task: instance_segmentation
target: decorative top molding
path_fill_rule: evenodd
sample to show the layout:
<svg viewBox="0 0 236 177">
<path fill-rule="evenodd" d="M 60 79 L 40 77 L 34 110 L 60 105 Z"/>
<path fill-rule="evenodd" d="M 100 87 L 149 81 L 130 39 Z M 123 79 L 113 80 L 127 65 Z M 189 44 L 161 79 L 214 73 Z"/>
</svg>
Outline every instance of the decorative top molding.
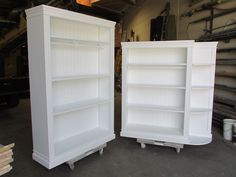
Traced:
<svg viewBox="0 0 236 177">
<path fill-rule="evenodd" d="M 28 9 L 24 10 L 26 11 L 27 19 L 33 18 L 37 16 L 43 15 L 47 15 L 53 17 L 65 19 L 82 22 L 91 24 L 100 25 L 102 24 L 103 26 L 110 27 L 114 27 L 116 23 L 115 22 L 91 16 L 67 10 L 49 6 L 45 5 L 41 5 Z"/>
<path fill-rule="evenodd" d="M 122 47 L 127 48 L 157 48 L 155 47 L 164 48 L 172 47 L 175 48 L 179 48 L 196 47 L 216 47 L 218 42 L 196 42 L 193 40 L 179 40 L 175 41 L 152 41 L 134 42 L 123 42 L 121 43 Z"/>
</svg>

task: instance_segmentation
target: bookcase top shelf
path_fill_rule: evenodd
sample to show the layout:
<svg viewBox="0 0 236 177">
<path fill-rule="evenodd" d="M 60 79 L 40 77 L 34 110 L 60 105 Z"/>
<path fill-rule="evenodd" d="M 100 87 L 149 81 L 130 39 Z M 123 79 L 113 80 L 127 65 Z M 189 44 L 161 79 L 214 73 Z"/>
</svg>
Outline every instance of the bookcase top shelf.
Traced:
<svg viewBox="0 0 236 177">
<path fill-rule="evenodd" d="M 110 43 L 106 42 L 95 41 L 83 40 L 75 39 L 67 38 L 56 36 L 51 36 L 51 43 L 57 45 L 58 43 L 58 45 L 62 44 L 67 45 L 77 46 L 92 47 L 102 47 L 107 45 Z"/>
</svg>

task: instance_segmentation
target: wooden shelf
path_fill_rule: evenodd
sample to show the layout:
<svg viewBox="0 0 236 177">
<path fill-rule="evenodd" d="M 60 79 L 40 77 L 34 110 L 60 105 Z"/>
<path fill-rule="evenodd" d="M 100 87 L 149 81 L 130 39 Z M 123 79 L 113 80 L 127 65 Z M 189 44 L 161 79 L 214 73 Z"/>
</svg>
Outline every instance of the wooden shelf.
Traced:
<svg viewBox="0 0 236 177">
<path fill-rule="evenodd" d="M 184 91 L 185 87 L 186 86 L 178 86 L 166 85 L 152 84 L 142 84 L 132 83 L 128 83 L 128 86 L 131 87 L 139 87 L 150 88 L 165 89 L 183 89 Z"/>
<path fill-rule="evenodd" d="M 73 76 L 69 76 L 53 77 L 52 80 L 53 82 L 60 81 L 74 80 L 85 79 L 93 79 L 100 78 L 109 77 L 109 75 L 107 74 L 93 74 L 91 75 L 83 75 Z"/>
<path fill-rule="evenodd" d="M 166 63 L 168 64 L 160 63 L 161 64 L 153 63 L 128 63 L 128 65 L 127 63 L 128 67 L 132 67 L 145 68 L 164 68 L 179 69 L 186 69 L 186 65 L 185 63 L 181 64 L 170 64 Z"/>
<path fill-rule="evenodd" d="M 147 110 L 161 111 L 165 112 L 169 112 L 184 113 L 184 108 L 180 108 L 171 106 L 161 106 L 157 105 L 145 104 L 141 104 L 129 103 L 128 106 L 130 108 L 140 109 Z"/>
<path fill-rule="evenodd" d="M 128 123 L 124 129 L 125 131 L 127 128 L 128 132 L 140 134 L 145 134 L 158 135 L 175 136 L 182 136 L 183 134 L 182 128 L 178 128 L 164 127 L 150 125 L 138 124 Z"/>
<path fill-rule="evenodd" d="M 56 105 L 53 109 L 54 116 L 56 116 L 70 112 L 76 111 L 82 109 L 84 109 L 94 106 L 101 104 L 104 104 L 109 102 L 109 100 L 105 99 L 91 99 L 93 100 L 82 101 L 68 104 L 57 106 Z"/>
<path fill-rule="evenodd" d="M 214 66 L 216 64 L 212 63 L 193 63 L 192 65 L 197 67 L 206 66 Z"/>
<path fill-rule="evenodd" d="M 213 89 L 215 87 L 213 86 L 209 86 L 201 85 L 197 85 L 195 86 L 191 86 L 192 89 Z"/>
<path fill-rule="evenodd" d="M 194 113 L 203 112 L 211 112 L 212 110 L 213 109 L 203 108 L 192 108 L 191 107 L 190 112 Z"/>
<path fill-rule="evenodd" d="M 85 149 L 91 142 L 98 141 L 99 139 L 103 139 L 109 135 L 110 135 L 108 130 L 100 128 L 95 128 L 71 137 L 61 141 L 55 142 L 55 155 L 58 156 L 62 155 L 65 153 L 73 153 L 73 149 L 77 151 Z"/>
<path fill-rule="evenodd" d="M 106 42 L 92 41 L 81 40 L 69 38 L 61 37 L 62 36 L 51 35 L 51 43 L 54 44 L 66 44 L 75 46 L 76 45 L 81 46 L 98 47 L 102 47 L 106 45 L 108 45 L 110 44 Z"/>
</svg>

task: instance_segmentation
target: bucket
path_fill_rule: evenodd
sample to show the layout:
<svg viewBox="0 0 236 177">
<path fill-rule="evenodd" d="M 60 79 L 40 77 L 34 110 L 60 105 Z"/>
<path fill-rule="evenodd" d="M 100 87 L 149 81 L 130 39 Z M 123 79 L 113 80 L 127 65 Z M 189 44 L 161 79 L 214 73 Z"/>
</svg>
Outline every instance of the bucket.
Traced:
<svg viewBox="0 0 236 177">
<path fill-rule="evenodd" d="M 236 120 L 232 119 L 224 119 L 224 128 L 223 126 L 224 132 L 224 139 L 230 141 L 232 141 L 232 137 L 233 127 L 234 122 L 236 125 Z"/>
</svg>

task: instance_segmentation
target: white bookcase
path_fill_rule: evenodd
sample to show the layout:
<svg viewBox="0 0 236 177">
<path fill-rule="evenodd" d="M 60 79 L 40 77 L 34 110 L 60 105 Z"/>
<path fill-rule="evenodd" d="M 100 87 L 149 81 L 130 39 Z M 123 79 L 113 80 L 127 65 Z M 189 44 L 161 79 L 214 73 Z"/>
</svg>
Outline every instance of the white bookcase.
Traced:
<svg viewBox="0 0 236 177">
<path fill-rule="evenodd" d="M 167 41 L 163 42 L 122 42 L 123 61 L 122 72 L 123 70 L 122 83 L 122 125 L 121 136 L 137 138 L 143 148 L 145 147 L 145 143 L 160 145 L 168 145 L 172 146 L 178 144 L 203 145 L 211 142 L 212 139 L 211 130 L 213 99 L 216 50 L 216 42 L 197 43 L 193 41 Z M 181 149 L 177 148 L 178 152 Z"/>
<path fill-rule="evenodd" d="M 27 19 L 30 80 L 31 102 L 32 120 L 33 142 L 33 159 L 50 169 L 67 161 L 72 169 L 73 167 L 73 162 L 98 150 L 102 153 L 107 142 L 115 138 L 114 131 L 114 73 L 113 69 L 114 53 L 114 22 L 48 6 L 42 5 L 26 10 Z"/>
</svg>

